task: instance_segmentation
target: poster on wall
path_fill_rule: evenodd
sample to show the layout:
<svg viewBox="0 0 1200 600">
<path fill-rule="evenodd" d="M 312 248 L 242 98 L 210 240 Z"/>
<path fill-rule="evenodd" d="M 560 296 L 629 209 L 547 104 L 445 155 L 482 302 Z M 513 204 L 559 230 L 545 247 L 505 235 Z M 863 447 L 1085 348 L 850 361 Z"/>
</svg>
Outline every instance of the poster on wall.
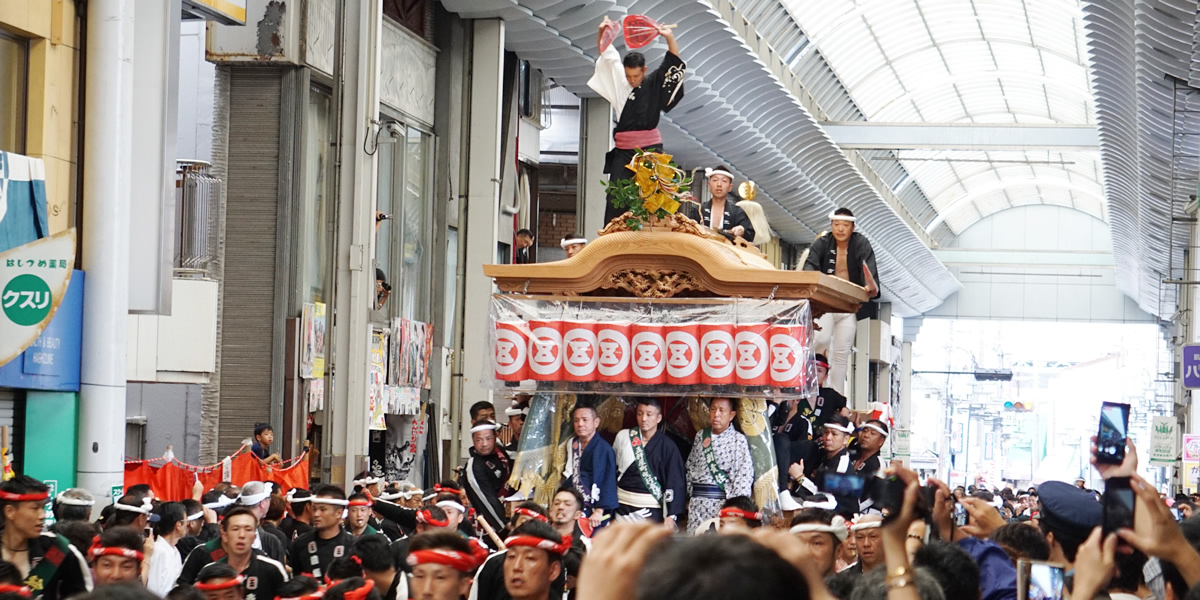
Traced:
<svg viewBox="0 0 1200 600">
<path fill-rule="evenodd" d="M 370 336 L 368 396 L 368 416 L 369 422 L 368 429 L 374 431 L 383 430 L 387 428 L 385 420 L 386 408 L 390 402 L 390 392 L 386 378 L 386 362 L 388 355 L 388 338 L 391 332 L 384 330 L 376 330 L 372 328 Z"/>
<path fill-rule="evenodd" d="M 387 434 L 385 461 L 385 477 L 389 480 L 407 480 L 420 487 L 424 486 L 420 457 L 424 454 L 426 447 L 426 416 L 423 411 L 416 415 L 386 415 Z"/>
<path fill-rule="evenodd" d="M 324 385 L 325 379 L 317 379 L 305 380 L 305 389 L 308 412 L 316 412 L 324 409 Z"/>
<path fill-rule="evenodd" d="M 325 303 L 305 303 L 302 312 L 302 338 L 300 364 L 300 377 L 306 379 L 319 379 L 324 377 L 325 357 L 326 307 Z"/>
<path fill-rule="evenodd" d="M 1183 467 L 1181 475 L 1184 492 L 1189 495 L 1197 493 L 1198 485 L 1200 485 L 1200 461 L 1184 460 Z"/>
<path fill-rule="evenodd" d="M 392 375 L 389 381 L 398 386 L 430 389 L 429 364 L 433 342 L 433 326 L 422 322 L 402 318 L 394 319 L 391 332 L 393 344 L 389 357 Z"/>
</svg>

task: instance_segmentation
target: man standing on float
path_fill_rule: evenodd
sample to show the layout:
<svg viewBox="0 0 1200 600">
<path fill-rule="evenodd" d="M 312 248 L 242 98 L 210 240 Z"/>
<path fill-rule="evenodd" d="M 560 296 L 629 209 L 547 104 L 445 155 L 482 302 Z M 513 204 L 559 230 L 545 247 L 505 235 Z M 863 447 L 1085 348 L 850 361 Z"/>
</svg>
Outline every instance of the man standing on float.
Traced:
<svg viewBox="0 0 1200 600">
<path fill-rule="evenodd" d="M 613 182 L 632 178 L 633 172 L 625 168 L 639 149 L 659 152 L 663 151 L 661 134 L 657 129 L 661 113 L 671 111 L 684 97 L 683 82 L 686 66 L 680 57 L 677 43 L 671 29 L 660 26 L 658 32 L 667 41 L 668 49 L 662 61 L 654 71 L 648 73 L 644 55 L 639 52 L 629 52 L 623 59 L 611 44 L 602 50 L 596 64 L 595 73 L 588 83 L 590 88 L 611 104 L 616 121 L 614 132 L 614 149 L 607 154 L 605 171 Z M 604 217 L 606 223 L 626 211 L 614 206 L 610 196 Z M 597 41 L 598 48 L 606 28 L 616 26 L 606 16 L 600 25 Z"/>
</svg>

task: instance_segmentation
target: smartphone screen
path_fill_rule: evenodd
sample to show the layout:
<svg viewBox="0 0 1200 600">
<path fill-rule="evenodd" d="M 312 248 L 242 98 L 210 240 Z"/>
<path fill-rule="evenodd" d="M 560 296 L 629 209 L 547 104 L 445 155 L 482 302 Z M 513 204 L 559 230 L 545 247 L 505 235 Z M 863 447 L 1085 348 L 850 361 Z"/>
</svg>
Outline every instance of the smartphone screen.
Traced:
<svg viewBox="0 0 1200 600">
<path fill-rule="evenodd" d="M 1098 462 L 1112 464 L 1120 464 L 1125 457 L 1127 430 L 1130 406 L 1126 404 L 1103 402 L 1101 409 L 1100 423 L 1096 441 L 1097 447 L 1096 458 Z"/>
<path fill-rule="evenodd" d="M 824 476 L 824 484 L 823 491 L 836 496 L 841 495 L 860 497 L 864 484 L 864 478 L 859 475 L 851 473 L 845 473 L 827 472 Z"/>
<path fill-rule="evenodd" d="M 953 522 L 956 527 L 962 527 L 967 525 L 969 516 L 966 507 L 956 501 L 953 505 Z"/>
<path fill-rule="evenodd" d="M 1115 477 L 1106 480 L 1106 487 L 1103 496 L 1103 532 L 1106 534 L 1114 532 L 1122 528 L 1132 528 L 1134 511 L 1134 492 L 1130 487 L 1130 479 L 1123 477 Z"/>
<path fill-rule="evenodd" d="M 1021 559 L 1018 563 L 1018 598 L 1022 600 L 1061 600 L 1064 596 L 1064 570 L 1062 566 L 1057 564 L 1038 561 L 1029 561 Z"/>
</svg>

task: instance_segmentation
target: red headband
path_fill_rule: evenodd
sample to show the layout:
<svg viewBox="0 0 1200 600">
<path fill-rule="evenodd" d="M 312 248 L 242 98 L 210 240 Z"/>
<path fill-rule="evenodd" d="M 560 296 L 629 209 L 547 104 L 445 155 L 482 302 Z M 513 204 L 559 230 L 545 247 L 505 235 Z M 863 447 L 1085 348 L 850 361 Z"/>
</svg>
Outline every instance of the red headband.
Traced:
<svg viewBox="0 0 1200 600">
<path fill-rule="evenodd" d="M 544 522 L 548 523 L 547 517 L 533 510 L 526 508 L 516 508 L 514 511 L 514 515 L 522 515 Z"/>
<path fill-rule="evenodd" d="M 20 494 L 4 491 L 0 491 L 0 500 L 17 502 L 36 501 L 47 501 L 49 498 L 49 492 L 44 492 Z"/>
<path fill-rule="evenodd" d="M 283 598 L 285 597 L 276 596 L 275 600 L 320 600 L 323 596 L 324 590 L 319 590 L 311 594 L 295 597 Z"/>
<path fill-rule="evenodd" d="M 720 509 L 719 518 L 734 517 L 742 518 L 748 520 L 763 521 L 763 514 L 760 512 L 749 512 L 733 507 L 728 507 Z"/>
<path fill-rule="evenodd" d="M 367 597 L 367 596 L 374 587 L 374 580 L 370 579 L 365 579 L 365 585 L 359 587 L 353 590 L 346 590 L 343 595 L 346 600 L 362 600 Z"/>
<path fill-rule="evenodd" d="M 418 522 L 434 526 L 440 528 L 449 526 L 449 520 L 436 520 L 430 511 L 426 509 L 418 512 L 416 518 Z"/>
<path fill-rule="evenodd" d="M 827 370 L 831 367 L 830 366 L 827 362 L 821 361 L 817 360 L 819 361 L 816 361 L 816 366 L 826 368 Z"/>
<path fill-rule="evenodd" d="M 369 507 L 373 505 L 372 501 L 366 500 L 352 500 L 348 502 L 348 506 L 352 507 L 361 506 Z"/>
<path fill-rule="evenodd" d="M 505 540 L 504 545 L 509 548 L 520 546 L 539 548 L 558 555 L 564 555 L 570 548 L 572 540 L 572 536 L 568 535 L 563 537 L 561 543 L 556 543 L 550 540 L 544 538 L 532 536 L 518 536 L 510 537 Z"/>
<path fill-rule="evenodd" d="M 436 548 L 437 549 L 422 550 L 410 552 L 407 557 L 407 562 L 410 567 L 414 567 L 424 564 L 439 564 L 448 566 L 457 571 L 465 573 L 470 573 L 479 565 L 475 556 L 459 551 Z"/>
<path fill-rule="evenodd" d="M 432 487 L 435 493 L 447 493 L 455 495 L 460 497 L 464 495 L 464 491 L 441 486 L 440 484 L 436 484 Z"/>
<path fill-rule="evenodd" d="M 17 594 L 28 598 L 32 596 L 32 590 L 27 586 L 4 584 L 0 584 L 0 594 L 7 593 Z"/>
<path fill-rule="evenodd" d="M 96 536 L 87 552 L 88 556 L 93 559 L 103 556 L 117 556 L 136 559 L 141 562 L 144 558 L 144 554 L 139 551 L 127 548 L 101 546 L 99 536 Z"/>
<path fill-rule="evenodd" d="M 238 575 L 238 576 L 220 583 L 204 583 L 198 582 L 193 584 L 194 588 L 201 591 L 218 591 L 232 588 L 241 585 L 244 580 L 244 575 Z"/>
</svg>

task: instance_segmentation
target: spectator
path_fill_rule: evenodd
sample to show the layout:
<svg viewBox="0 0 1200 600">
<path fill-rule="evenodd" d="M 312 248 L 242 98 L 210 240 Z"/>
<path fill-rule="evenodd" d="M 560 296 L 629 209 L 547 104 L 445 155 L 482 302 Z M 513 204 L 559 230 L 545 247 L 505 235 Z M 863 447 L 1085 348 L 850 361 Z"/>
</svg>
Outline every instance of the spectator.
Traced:
<svg viewBox="0 0 1200 600">
<path fill-rule="evenodd" d="M 797 536 L 803 544 L 804 560 L 811 561 L 815 566 L 814 570 L 824 578 L 835 575 L 836 557 L 841 546 L 848 536 L 848 528 L 843 518 L 832 511 L 820 509 L 804 509 L 794 516 L 791 525 L 790 533 Z"/>
<path fill-rule="evenodd" d="M 255 425 L 254 430 L 254 441 L 251 446 L 251 452 L 267 464 L 274 464 L 282 461 L 278 453 L 271 453 L 270 446 L 274 440 L 274 434 L 273 429 L 268 423 L 260 422 Z"/>
<path fill-rule="evenodd" d="M 1050 548 L 1044 536 L 1037 530 L 1023 523 L 1008 523 L 991 533 L 990 539 L 1001 547 L 1009 556 L 1014 563 L 1020 559 L 1046 561 L 1050 559 Z"/>
<path fill-rule="evenodd" d="M 1101 524 L 1102 514 L 1102 507 L 1090 493 L 1077 486 L 1073 486 L 1062 482 L 1052 481 L 1041 484 L 1038 490 L 1042 503 L 1040 529 L 1045 536 L 1051 551 L 1050 561 L 1073 566 L 1079 545 L 1083 543 L 1094 528 Z"/>
<path fill-rule="evenodd" d="M 980 597 L 980 568 L 966 551 L 953 544 L 938 540 L 933 540 L 916 550 L 912 560 L 913 567 L 925 567 L 938 583 L 946 598 L 964 598 L 971 599 Z"/>
<path fill-rule="evenodd" d="M 515 235 L 515 245 L 514 264 L 529 264 L 535 262 L 536 258 L 533 254 L 534 235 L 530 230 L 524 228 L 517 231 Z M 472 417 L 472 421 L 476 420 Z"/>
<path fill-rule="evenodd" d="M 182 559 L 177 547 L 178 542 L 187 534 L 187 516 L 183 504 L 178 502 L 167 502 L 155 507 L 155 513 L 160 518 L 154 525 L 155 540 L 150 560 L 146 586 L 150 591 L 160 596 L 165 596 L 174 587 L 182 568 Z"/>
</svg>

